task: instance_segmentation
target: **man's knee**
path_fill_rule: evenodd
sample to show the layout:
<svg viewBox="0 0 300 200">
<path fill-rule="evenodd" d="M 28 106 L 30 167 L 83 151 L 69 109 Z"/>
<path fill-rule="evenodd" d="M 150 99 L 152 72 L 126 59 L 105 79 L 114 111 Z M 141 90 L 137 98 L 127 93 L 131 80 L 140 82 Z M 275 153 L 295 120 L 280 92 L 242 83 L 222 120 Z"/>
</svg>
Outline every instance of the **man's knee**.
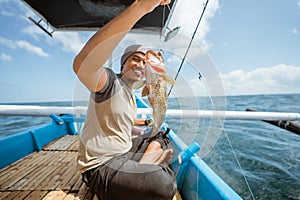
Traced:
<svg viewBox="0 0 300 200">
<path fill-rule="evenodd" d="M 161 144 L 160 143 L 156 141 L 152 141 L 149 145 L 148 148 L 154 151 L 156 151 L 160 149 L 161 149 Z"/>
<path fill-rule="evenodd" d="M 158 172 L 160 173 L 153 174 L 155 181 L 152 182 L 158 181 L 160 182 L 156 183 L 154 187 L 156 187 L 155 190 L 162 199 L 172 199 L 175 194 L 177 189 L 176 178 L 173 171 L 169 168 L 162 168 L 162 171 Z"/>
</svg>

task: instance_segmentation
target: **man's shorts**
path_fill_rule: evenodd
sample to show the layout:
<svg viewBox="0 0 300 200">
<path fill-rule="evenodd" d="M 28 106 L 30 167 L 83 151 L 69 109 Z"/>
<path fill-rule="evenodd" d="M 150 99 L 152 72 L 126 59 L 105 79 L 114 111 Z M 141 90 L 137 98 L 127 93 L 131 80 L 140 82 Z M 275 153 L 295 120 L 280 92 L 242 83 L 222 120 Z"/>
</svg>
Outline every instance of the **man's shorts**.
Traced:
<svg viewBox="0 0 300 200">
<path fill-rule="evenodd" d="M 173 171 L 169 167 L 165 167 L 161 165 L 143 164 L 138 162 L 142 156 L 150 142 L 155 141 L 159 142 L 163 148 L 166 148 L 169 142 L 167 135 L 161 132 L 156 135 L 151 137 L 147 135 L 140 136 L 134 139 L 133 140 L 133 145 L 130 151 L 123 155 L 113 158 L 106 163 L 94 169 L 89 170 L 83 174 L 83 179 L 87 184 L 95 193 L 99 200 L 118 200 L 122 199 L 127 200 L 136 200 L 159 199 L 172 199 L 176 191 L 176 178 Z"/>
</svg>

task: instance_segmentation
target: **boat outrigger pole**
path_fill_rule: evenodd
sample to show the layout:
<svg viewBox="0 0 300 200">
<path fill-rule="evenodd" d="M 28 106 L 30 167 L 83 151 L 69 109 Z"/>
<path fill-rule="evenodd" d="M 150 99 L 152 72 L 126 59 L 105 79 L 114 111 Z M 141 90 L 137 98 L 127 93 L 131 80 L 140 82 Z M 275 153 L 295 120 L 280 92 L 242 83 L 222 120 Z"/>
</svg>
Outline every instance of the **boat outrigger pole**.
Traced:
<svg viewBox="0 0 300 200">
<path fill-rule="evenodd" d="M 177 78 L 185 61 L 187 55 L 191 46 L 198 29 L 203 16 L 209 1 L 210 0 L 207 0 L 205 4 L 204 3 L 204 7 L 203 10 L 199 19 L 196 27 L 193 34 L 188 46 L 188 47 L 183 58 L 179 68 L 174 79 L 177 80 Z M 168 97 L 169 96 L 173 88 L 173 85 L 172 85 L 168 93 Z"/>
<path fill-rule="evenodd" d="M 300 124 L 299 124 L 295 122 L 293 122 L 289 120 L 261 120 L 263 121 L 278 127 L 286 130 L 297 134 L 300 135 Z M 257 110 L 251 108 L 247 108 L 246 111 L 257 112 Z"/>
</svg>

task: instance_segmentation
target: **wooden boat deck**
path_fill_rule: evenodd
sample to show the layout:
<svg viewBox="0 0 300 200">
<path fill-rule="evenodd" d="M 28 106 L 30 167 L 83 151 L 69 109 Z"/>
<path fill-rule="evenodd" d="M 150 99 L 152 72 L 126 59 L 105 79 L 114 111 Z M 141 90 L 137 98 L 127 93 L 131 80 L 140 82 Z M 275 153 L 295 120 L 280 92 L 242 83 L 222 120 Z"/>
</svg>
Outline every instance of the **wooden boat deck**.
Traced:
<svg viewBox="0 0 300 200">
<path fill-rule="evenodd" d="M 52 142 L 47 145 L 39 152 L 35 152 L 20 160 L 4 168 L 0 172 L 0 199 L 6 199 L 4 200 L 12 199 L 16 200 L 19 199 L 34 200 L 41 199 L 55 195 L 54 199 L 92 199 L 87 187 L 81 180 L 81 175 L 76 166 L 78 138 L 78 136 L 67 135 Z"/>
<path fill-rule="evenodd" d="M 52 142 L 47 145 L 40 152 L 35 152 L 20 160 L 0 170 L 0 200 L 11 200 L 9 199 L 18 200 L 22 199 L 29 200 L 45 199 L 66 200 L 86 200 L 97 199 L 88 189 L 85 183 L 82 181 L 80 172 L 77 169 L 77 162 L 76 164 L 77 154 L 78 136 L 67 135 Z M 180 199 L 179 194 L 177 194 L 173 199 Z"/>
</svg>

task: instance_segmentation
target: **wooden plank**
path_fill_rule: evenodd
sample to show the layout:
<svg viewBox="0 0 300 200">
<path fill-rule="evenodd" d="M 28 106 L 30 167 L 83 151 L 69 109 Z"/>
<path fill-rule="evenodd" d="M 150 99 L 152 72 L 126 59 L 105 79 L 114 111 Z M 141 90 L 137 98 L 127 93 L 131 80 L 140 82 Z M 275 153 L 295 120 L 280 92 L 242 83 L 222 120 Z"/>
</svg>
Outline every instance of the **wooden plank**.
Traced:
<svg viewBox="0 0 300 200">
<path fill-rule="evenodd" d="M 62 152 L 58 151 L 55 153 L 59 156 L 56 156 L 59 158 L 55 160 L 56 163 L 55 164 L 63 165 L 67 165 L 70 161 L 71 159 L 72 161 L 72 157 L 69 156 L 73 154 L 69 152 Z M 76 158 L 74 157 L 73 157 L 74 159 Z M 75 165 L 74 167 L 76 167 Z"/>
<path fill-rule="evenodd" d="M 12 199 L 14 200 L 22 200 L 32 192 L 30 191 L 23 191 L 19 192 L 17 196 Z"/>
<path fill-rule="evenodd" d="M 82 180 L 82 176 L 80 175 L 77 180 L 75 184 L 73 186 L 71 190 L 74 191 L 79 191 L 81 189 L 82 185 L 86 185 L 85 184 Z"/>
<path fill-rule="evenodd" d="M 56 139 L 50 142 L 43 147 L 42 150 L 45 150 L 51 146 L 58 141 L 63 137 L 66 137 L 64 136 L 61 137 Z"/>
<path fill-rule="evenodd" d="M 9 181 L 12 180 L 14 175 L 18 172 L 18 167 L 14 167 L 16 166 L 12 167 L 12 169 L 9 168 L 7 169 L 5 174 L 1 173 L 0 174 L 0 190 L 5 190 L 7 187 L 7 183 L 11 182 Z"/>
<path fill-rule="evenodd" d="M 77 152 L 71 152 L 65 151 L 67 152 L 63 152 L 66 157 L 64 157 L 66 158 L 62 161 L 67 164 L 70 163 L 71 163 L 71 165 L 75 168 L 77 168 L 77 154 L 78 156 Z"/>
<path fill-rule="evenodd" d="M 20 191 L 13 191 L 11 192 L 0 192 L 0 199 L 3 200 L 1 199 L 10 200 L 14 200 L 16 197 L 17 196 L 19 195 Z M 2 194 L 4 193 L 7 193 L 7 195 Z"/>
<path fill-rule="evenodd" d="M 32 159 L 30 165 L 35 164 L 33 165 L 44 166 L 52 166 L 56 158 L 56 156 L 55 152 L 53 152 L 41 151 L 40 153 L 33 158 Z"/>
<path fill-rule="evenodd" d="M 37 188 L 45 190 L 55 190 L 59 184 L 60 184 L 61 180 L 60 178 L 63 172 L 64 171 L 65 171 L 67 167 L 65 166 L 60 166 L 54 170 L 52 174 L 45 179 Z"/>
<path fill-rule="evenodd" d="M 36 176 L 35 176 L 34 180 L 33 180 L 25 185 L 23 188 L 23 190 L 35 190 L 39 184 L 43 182 L 52 172 L 53 174 L 53 172 L 55 168 L 47 168 L 47 169 L 46 171 L 44 167 L 40 167 L 39 170 L 37 170 L 34 172 L 38 175 Z"/>
<path fill-rule="evenodd" d="M 42 149 L 50 151 L 52 150 L 61 151 L 67 151 L 73 144 L 78 138 L 78 136 L 68 135 L 66 136 L 65 136 L 61 138 L 54 143 L 53 143 L 50 145 Z"/>
<path fill-rule="evenodd" d="M 25 166 L 22 166 L 15 168 L 12 170 L 11 177 L 7 177 L 7 179 L 5 180 L 0 181 L 1 185 L 1 190 L 7 190 L 22 179 L 27 175 L 33 171 L 34 171 L 35 167 L 36 166 L 28 166 L 30 167 Z"/>
<path fill-rule="evenodd" d="M 47 151 L 51 156 L 49 157 L 49 161 L 48 166 L 58 166 L 60 161 L 61 161 L 65 158 L 65 154 L 64 156 L 63 152 L 53 151 Z"/>
<path fill-rule="evenodd" d="M 80 172 L 78 169 L 73 176 L 66 185 L 66 188 L 70 188 L 70 191 L 77 191 L 79 190 L 79 188 L 76 190 L 76 186 L 77 180 L 81 180 L 82 177 Z"/>
<path fill-rule="evenodd" d="M 47 191 L 34 191 L 32 192 L 27 196 L 26 197 L 24 200 L 36 200 L 41 199 L 49 192 Z"/>
<path fill-rule="evenodd" d="M 41 171 L 44 170 L 44 166 L 37 166 L 36 168 L 25 176 L 21 178 L 21 179 L 9 188 L 11 190 L 27 190 L 27 185 L 31 186 L 30 185 L 36 180 L 36 177 L 38 177 Z"/>
<path fill-rule="evenodd" d="M 45 177 L 43 177 L 43 181 L 42 181 L 38 184 L 35 185 L 35 190 L 54 190 L 57 186 L 60 183 L 55 183 L 59 178 L 62 175 L 60 175 L 62 172 L 66 167 L 64 166 L 60 166 L 58 167 L 51 167 L 52 170 L 50 174 L 49 172 L 49 175 Z M 52 184 L 54 185 L 51 185 Z"/>
<path fill-rule="evenodd" d="M 60 139 L 60 143 L 52 143 L 52 147 L 67 150 L 50 150 L 52 151 L 47 150 L 34 153 L 0 171 L 0 200 L 5 199 L 24 199 L 28 200 L 35 199 L 41 199 L 49 194 L 50 192 L 59 188 L 64 190 L 65 194 L 64 199 L 67 200 L 89 199 L 89 200 L 93 199 L 93 195 L 88 192 L 88 188 L 82 181 L 81 174 L 77 169 L 77 153 L 78 137 L 69 136 L 63 139 Z M 61 145 L 63 141 L 69 145 Z"/>
<path fill-rule="evenodd" d="M 82 184 L 79 191 L 76 196 L 81 200 L 84 200 L 86 195 L 88 191 L 88 188 L 86 184 Z"/>
<path fill-rule="evenodd" d="M 28 176 L 32 176 L 32 174 L 35 174 L 35 170 L 36 172 L 38 166 L 46 166 L 46 162 L 48 162 L 44 160 L 48 160 L 47 156 L 48 156 L 46 152 L 41 152 L 38 154 L 35 153 L 31 156 L 27 157 L 17 164 L 12 166 L 12 167 L 6 169 L 7 174 L 0 176 L 1 189 L 9 189 L 11 190 L 16 189 L 17 185 L 24 184 L 21 182 L 27 182 L 26 180 Z M 43 162 L 38 162 L 41 160 Z M 9 188 L 12 187 L 14 188 Z"/>
<path fill-rule="evenodd" d="M 0 200 L 6 199 L 6 197 L 11 193 L 9 192 L 0 192 Z"/>
<path fill-rule="evenodd" d="M 60 178 L 63 181 L 58 185 L 58 189 L 59 188 L 63 190 L 70 190 L 71 188 L 72 187 L 68 184 L 69 182 L 76 173 L 76 171 L 77 171 L 79 170 L 75 167 L 72 167 L 73 165 L 72 166 L 68 165 L 68 167 L 66 171 L 64 172 Z"/>
<path fill-rule="evenodd" d="M 7 169 L 8 169 L 15 166 L 20 165 L 23 161 L 24 163 L 24 160 L 28 158 L 33 156 L 33 155 L 37 153 L 38 152 L 34 152 L 22 158 L 7 166 L 1 169 L 0 168 L 0 173 L 1 175 L 5 175 L 7 173 Z"/>
<path fill-rule="evenodd" d="M 71 151 L 78 151 L 79 145 L 79 139 L 81 138 L 78 138 L 78 139 L 74 141 L 74 143 L 70 146 L 68 150 Z"/>
<path fill-rule="evenodd" d="M 31 157 L 35 154 L 37 153 L 35 152 L 26 157 L 4 168 L 0 171 L 0 183 L 4 180 L 6 180 L 14 174 L 18 171 L 18 168 L 22 166 L 25 161 L 26 160 Z"/>
</svg>

